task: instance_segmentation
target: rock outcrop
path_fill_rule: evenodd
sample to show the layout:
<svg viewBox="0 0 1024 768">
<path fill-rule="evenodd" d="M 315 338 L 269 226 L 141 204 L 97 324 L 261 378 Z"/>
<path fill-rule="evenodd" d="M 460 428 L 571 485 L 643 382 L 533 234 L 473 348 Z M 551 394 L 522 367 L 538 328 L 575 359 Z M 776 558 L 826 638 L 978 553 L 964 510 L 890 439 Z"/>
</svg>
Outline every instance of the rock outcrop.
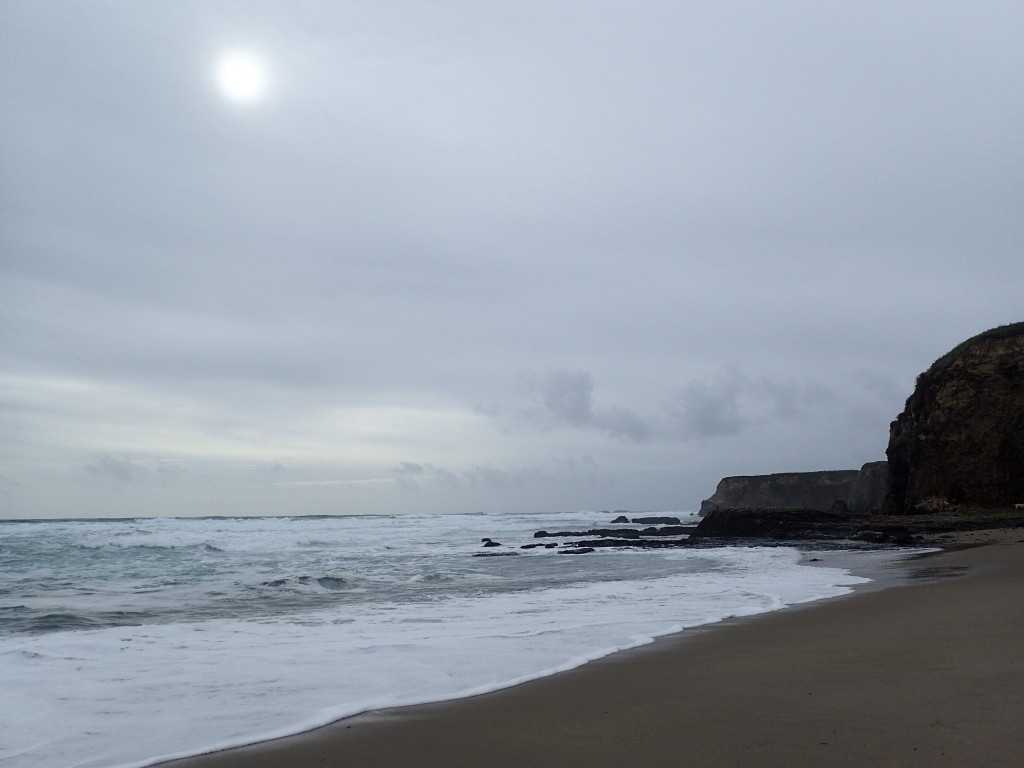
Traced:
<svg viewBox="0 0 1024 768">
<path fill-rule="evenodd" d="M 731 509 L 719 508 L 704 517 L 692 535 L 695 540 L 710 538 L 734 538 L 817 541 L 842 541 L 906 545 L 914 544 L 917 540 L 908 526 L 869 515 L 832 511 L 772 508 L 764 509 Z"/>
<path fill-rule="evenodd" d="M 891 514 L 930 512 L 950 507 L 1007 508 L 1024 502 L 1024 322 L 987 331 L 959 345 L 921 374 L 903 412 L 892 423 L 887 451 L 890 479 L 884 510 Z"/>
<path fill-rule="evenodd" d="M 862 518 L 846 514 L 807 509 L 773 508 L 720 508 L 712 511 L 701 521 L 693 535 L 698 538 L 712 537 L 765 538 L 795 538 L 806 539 L 819 538 L 817 531 L 822 528 L 825 532 L 823 537 L 852 536 L 857 530 Z"/>
<path fill-rule="evenodd" d="M 866 513 L 881 506 L 885 497 L 888 482 L 886 461 L 866 463 L 860 470 L 843 470 L 726 477 L 719 482 L 715 494 L 702 502 L 699 513 L 702 517 L 717 508 L 739 509 L 748 508 L 763 509 L 778 508 L 814 510 L 830 510 L 840 501 L 853 513 Z"/>
</svg>

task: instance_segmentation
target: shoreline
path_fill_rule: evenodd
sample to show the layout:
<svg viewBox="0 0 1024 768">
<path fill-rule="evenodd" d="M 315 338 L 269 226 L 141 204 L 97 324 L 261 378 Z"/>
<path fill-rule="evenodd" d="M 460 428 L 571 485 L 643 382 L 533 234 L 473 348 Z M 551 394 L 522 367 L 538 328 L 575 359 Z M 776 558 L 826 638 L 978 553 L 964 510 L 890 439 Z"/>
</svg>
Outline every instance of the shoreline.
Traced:
<svg viewBox="0 0 1024 768">
<path fill-rule="evenodd" d="M 679 765 L 685 755 L 692 765 L 810 766 L 909 765 L 1016 765 L 1024 745 L 1024 651 L 1018 642 L 1024 623 L 1016 594 L 1024 576 L 1024 544 L 977 546 L 901 561 L 894 567 L 908 577 L 841 597 L 800 604 L 778 611 L 696 627 L 567 671 L 482 696 L 364 713 L 305 733 L 234 749 L 159 764 L 168 768 L 274 768 L 314 766 L 539 766 Z M 995 540 L 1020 541 L 1024 532 L 1009 531 Z"/>
</svg>

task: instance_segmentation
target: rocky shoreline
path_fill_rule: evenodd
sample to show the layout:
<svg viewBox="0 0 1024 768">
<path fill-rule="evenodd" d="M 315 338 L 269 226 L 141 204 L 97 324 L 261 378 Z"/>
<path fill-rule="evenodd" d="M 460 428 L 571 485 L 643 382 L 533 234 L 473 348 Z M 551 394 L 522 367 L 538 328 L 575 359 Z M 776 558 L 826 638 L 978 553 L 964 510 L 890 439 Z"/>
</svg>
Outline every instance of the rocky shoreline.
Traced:
<svg viewBox="0 0 1024 768">
<path fill-rule="evenodd" d="M 703 518 L 692 535 L 696 538 L 760 539 L 781 542 L 806 541 L 844 541 L 902 546 L 928 546 L 943 543 L 944 538 L 951 540 L 966 532 L 997 531 L 1016 531 L 1024 539 L 1024 510 L 1010 509 L 951 509 L 929 514 L 905 515 L 862 515 L 830 511 L 770 508 L 716 509 Z"/>
<path fill-rule="evenodd" d="M 538 548 L 557 549 L 559 554 L 586 554 L 601 548 L 614 548 L 655 549 L 694 546 L 692 535 L 697 528 L 695 524 L 685 525 L 678 517 L 664 516 L 650 516 L 628 517 L 630 513 L 617 509 L 613 514 L 619 515 L 609 524 L 617 527 L 589 528 L 585 530 L 537 531 L 533 534 L 534 542 L 506 546 L 500 551 L 477 552 L 474 556 L 505 556 L 519 554 L 518 550 L 529 550 Z M 488 539 L 483 539 L 482 546 L 489 549 L 503 545 Z M 636 527 L 623 527 L 625 523 Z"/>
<path fill-rule="evenodd" d="M 857 514 L 839 510 L 828 511 L 794 508 L 739 508 L 713 510 L 693 526 L 684 524 L 677 518 L 626 518 L 636 527 L 614 527 L 567 531 L 536 531 L 533 542 L 505 545 L 487 538 L 482 541 L 483 551 L 473 556 L 515 556 L 522 550 L 541 548 L 557 550 L 559 554 L 580 555 L 608 548 L 649 549 L 685 548 L 703 548 L 727 545 L 768 546 L 799 546 L 809 549 L 946 546 L 965 543 L 985 543 L 993 541 L 1024 541 L 1024 509 L 953 509 L 929 514 L 905 515 Z M 664 521 L 662 525 L 645 525 L 652 520 Z"/>
</svg>

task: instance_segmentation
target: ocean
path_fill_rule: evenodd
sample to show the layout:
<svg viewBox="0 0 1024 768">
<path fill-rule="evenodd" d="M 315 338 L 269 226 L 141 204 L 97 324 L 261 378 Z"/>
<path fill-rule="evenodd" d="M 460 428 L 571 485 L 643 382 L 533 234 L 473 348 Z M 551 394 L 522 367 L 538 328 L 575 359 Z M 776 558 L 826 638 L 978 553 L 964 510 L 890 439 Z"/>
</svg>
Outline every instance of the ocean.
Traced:
<svg viewBox="0 0 1024 768">
<path fill-rule="evenodd" d="M 294 733 L 367 710 L 474 695 L 552 674 L 686 628 L 844 594 L 865 580 L 842 568 L 813 565 L 794 548 L 729 546 L 649 550 L 607 549 L 570 557 L 542 547 L 522 549 L 538 530 L 572 531 L 609 526 L 611 513 L 566 513 L 258 518 L 163 518 L 85 521 L 0 521 L 0 768 L 134 767 Z"/>
</svg>

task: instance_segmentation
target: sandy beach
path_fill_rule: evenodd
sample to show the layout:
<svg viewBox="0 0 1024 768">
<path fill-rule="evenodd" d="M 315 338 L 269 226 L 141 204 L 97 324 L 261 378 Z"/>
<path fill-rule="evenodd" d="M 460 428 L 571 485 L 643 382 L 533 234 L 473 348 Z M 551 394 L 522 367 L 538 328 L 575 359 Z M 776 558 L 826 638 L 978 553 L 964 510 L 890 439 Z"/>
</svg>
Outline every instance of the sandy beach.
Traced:
<svg viewBox="0 0 1024 768">
<path fill-rule="evenodd" d="M 800 768 L 806 766 L 1018 766 L 1024 751 L 1024 566 L 1024 530 L 989 539 L 1009 541 L 942 553 L 905 564 L 912 576 L 902 585 L 747 619 L 691 630 L 635 651 L 613 655 L 573 671 L 484 696 L 443 703 L 374 712 L 290 738 L 166 764 L 167 768 L 294 768 L 330 766 L 446 767 L 561 766 L 735 766 Z"/>
</svg>

